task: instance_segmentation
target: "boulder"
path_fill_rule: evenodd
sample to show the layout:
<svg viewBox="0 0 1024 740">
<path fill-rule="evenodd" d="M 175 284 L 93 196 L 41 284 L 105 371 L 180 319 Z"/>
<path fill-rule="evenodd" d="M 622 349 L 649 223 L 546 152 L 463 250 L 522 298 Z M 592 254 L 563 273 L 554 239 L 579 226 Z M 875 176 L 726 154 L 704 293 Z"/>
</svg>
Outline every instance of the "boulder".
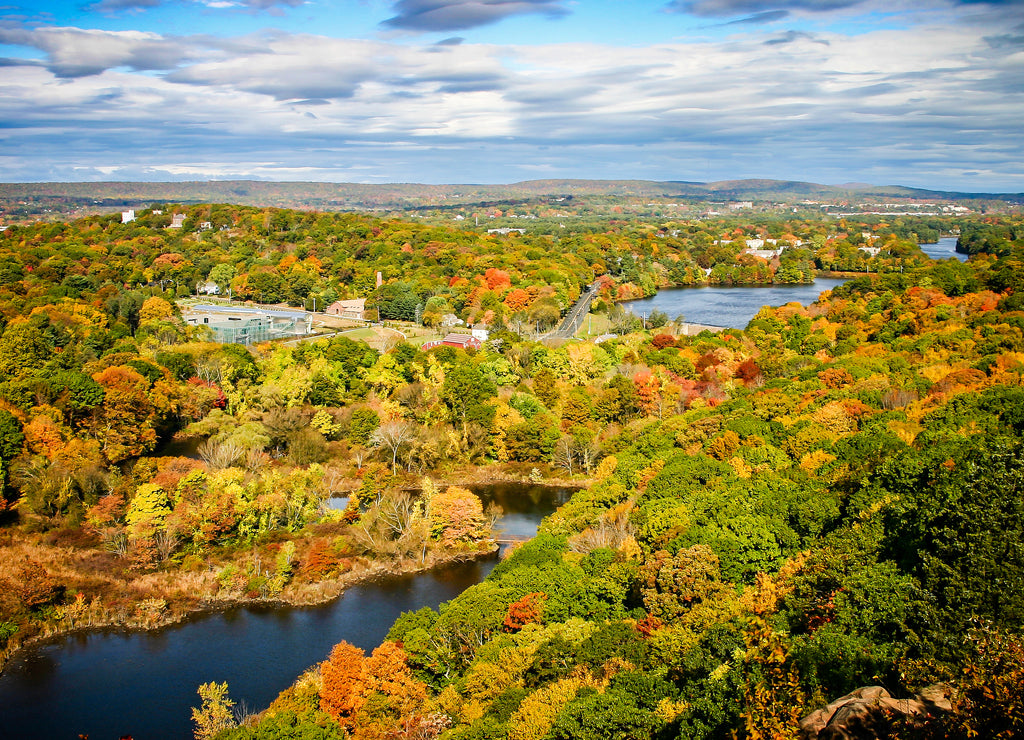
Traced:
<svg viewBox="0 0 1024 740">
<path fill-rule="evenodd" d="M 918 696 L 911 699 L 894 699 L 885 688 L 877 686 L 862 687 L 834 701 L 824 708 L 816 711 L 804 718 L 800 723 L 801 736 L 807 740 L 878 740 L 889 736 L 888 731 L 893 722 L 950 710 L 950 687 L 943 685 L 926 687 Z"/>
</svg>

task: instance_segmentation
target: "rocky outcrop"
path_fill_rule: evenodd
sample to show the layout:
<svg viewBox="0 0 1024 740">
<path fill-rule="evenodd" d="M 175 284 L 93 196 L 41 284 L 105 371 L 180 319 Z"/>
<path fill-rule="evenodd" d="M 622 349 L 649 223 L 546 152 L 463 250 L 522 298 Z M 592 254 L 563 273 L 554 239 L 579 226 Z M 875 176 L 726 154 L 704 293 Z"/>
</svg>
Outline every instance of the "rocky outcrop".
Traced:
<svg viewBox="0 0 1024 740">
<path fill-rule="evenodd" d="M 863 687 L 834 701 L 827 706 L 809 715 L 800 722 L 801 736 L 807 740 L 878 740 L 889 736 L 889 730 L 894 724 L 951 710 L 949 686 L 936 685 L 925 688 L 921 693 L 910 699 L 897 699 L 892 697 L 887 690 L 878 686 Z"/>
</svg>

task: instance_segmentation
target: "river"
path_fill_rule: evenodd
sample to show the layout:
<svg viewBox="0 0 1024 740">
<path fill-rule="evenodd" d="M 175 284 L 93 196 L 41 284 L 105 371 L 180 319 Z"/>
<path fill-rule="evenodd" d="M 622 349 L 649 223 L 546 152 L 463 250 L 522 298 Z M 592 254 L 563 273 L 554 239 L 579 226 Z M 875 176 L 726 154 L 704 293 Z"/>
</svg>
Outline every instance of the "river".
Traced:
<svg viewBox="0 0 1024 740">
<path fill-rule="evenodd" d="M 952 257 L 962 262 L 968 261 L 968 255 L 956 252 L 956 245 L 959 237 L 954 236 L 950 237 L 940 237 L 938 242 L 919 245 L 923 252 L 933 259 L 940 260 L 944 260 Z"/>
<path fill-rule="evenodd" d="M 623 302 L 624 306 L 638 316 L 648 317 L 654 311 L 664 312 L 671 320 L 682 314 L 685 322 L 706 325 L 742 329 L 765 306 L 780 306 L 794 301 L 806 306 L 812 303 L 824 292 L 846 282 L 845 278 L 817 278 L 813 284 L 799 285 L 718 286 L 664 289 L 651 298 Z M 968 256 L 955 252 L 957 237 L 940 237 L 937 243 L 919 245 L 923 252 L 934 260 L 943 260 L 952 257 L 964 262 Z"/>
<path fill-rule="evenodd" d="M 207 681 L 228 682 L 231 699 L 255 711 L 263 708 L 307 668 L 325 659 L 334 645 L 343 639 L 368 651 L 380 644 L 396 617 L 405 611 L 438 606 L 486 577 L 498 560 L 493 558 L 441 567 L 419 574 L 384 578 L 350 588 L 337 600 L 318 607 L 245 607 L 198 616 L 178 625 L 150 631 L 89 631 L 32 647 L 17 654 L 0 675 L 0 737 L 22 740 L 50 740 L 88 734 L 92 740 L 108 740 L 130 733 L 136 740 L 184 740 L 193 736 L 190 708 L 199 704 L 197 685 Z M 541 519 L 566 500 L 572 491 L 541 486 L 502 484 L 473 487 L 485 501 L 495 500 L 506 512 L 495 529 L 510 534 L 533 535 Z"/>
<path fill-rule="evenodd" d="M 682 314 L 684 322 L 741 329 L 765 306 L 780 306 L 793 301 L 806 305 L 814 302 L 821 293 L 842 284 L 847 279 L 819 278 L 813 284 L 745 286 L 710 286 L 661 290 L 651 298 L 630 301 L 622 304 L 635 314 L 646 317 L 653 311 L 664 312 L 671 320 Z"/>
</svg>

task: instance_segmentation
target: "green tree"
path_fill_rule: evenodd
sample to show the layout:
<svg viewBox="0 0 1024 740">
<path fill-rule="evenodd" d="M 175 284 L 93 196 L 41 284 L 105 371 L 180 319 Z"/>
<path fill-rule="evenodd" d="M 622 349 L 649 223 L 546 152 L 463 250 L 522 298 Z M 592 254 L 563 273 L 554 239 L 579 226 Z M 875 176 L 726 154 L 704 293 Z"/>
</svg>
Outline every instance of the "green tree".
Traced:
<svg viewBox="0 0 1024 740">
<path fill-rule="evenodd" d="M 366 444 L 372 435 L 380 425 L 380 418 L 376 411 L 367 407 L 360 407 L 353 411 L 347 425 L 347 435 L 350 440 L 359 444 Z"/>
<path fill-rule="evenodd" d="M 208 276 L 208 280 L 216 284 L 221 295 L 227 295 L 231 282 L 237 274 L 236 268 L 232 265 L 224 263 L 220 263 L 213 266 L 210 271 Z"/>
<path fill-rule="evenodd" d="M 442 399 L 448 408 L 452 419 L 460 423 L 464 440 L 468 434 L 468 428 L 471 421 L 487 427 L 493 417 L 494 407 L 486 402 L 494 397 L 496 390 L 493 384 L 484 376 L 476 365 L 468 362 L 464 362 L 456 365 L 446 373 L 441 392 Z"/>
<path fill-rule="evenodd" d="M 664 551 L 656 552 L 652 559 L 644 563 L 640 570 L 640 592 L 647 610 L 655 616 L 666 621 L 674 620 L 702 602 L 710 600 L 727 589 L 729 585 L 721 581 L 717 556 L 706 545 L 695 545 L 674 555 Z"/>
<path fill-rule="evenodd" d="M 923 623 L 921 627 L 941 656 L 959 652 L 959 636 L 965 632 L 974 616 L 991 621 L 996 627 L 1017 627 L 1024 622 L 1024 449 L 1016 438 L 977 436 L 963 444 L 934 447 L 924 454 L 909 452 L 883 466 L 881 479 L 888 489 L 900 496 L 887 527 L 887 546 L 908 571 L 920 578 L 922 593 L 914 612 Z"/>
<path fill-rule="evenodd" d="M 0 409 L 0 460 L 6 463 L 13 459 L 21 452 L 24 441 L 24 436 L 21 425 L 16 417 L 5 409 Z"/>
</svg>

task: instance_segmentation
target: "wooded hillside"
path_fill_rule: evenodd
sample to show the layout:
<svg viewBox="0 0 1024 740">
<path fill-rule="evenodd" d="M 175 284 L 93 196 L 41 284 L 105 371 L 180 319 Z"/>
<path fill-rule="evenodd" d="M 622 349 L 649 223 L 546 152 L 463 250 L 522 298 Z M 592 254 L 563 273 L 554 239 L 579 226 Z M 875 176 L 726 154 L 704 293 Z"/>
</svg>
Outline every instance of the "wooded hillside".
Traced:
<svg viewBox="0 0 1024 740">
<path fill-rule="evenodd" d="M 253 725 L 229 729 L 214 721 L 229 699 L 219 687 L 204 686 L 201 733 L 226 737 L 667 738 L 796 736 L 798 719 L 856 687 L 876 683 L 903 697 L 940 681 L 955 685 L 954 709 L 921 726 L 896 727 L 897 736 L 954 737 L 1020 732 L 1024 574 L 1021 433 L 1024 429 L 1024 268 L 1019 218 L 900 223 L 736 221 L 606 226 L 591 233 L 506 237 L 349 215 L 201 206 L 145 213 L 129 225 L 108 217 L 9 229 L 0 235 L 0 457 L 4 478 L 0 634 L 8 650 L 35 635 L 93 624 L 151 625 L 218 599 L 283 598 L 302 603 L 326 597 L 352 570 L 486 548 L 489 516 L 470 492 L 429 482 L 485 465 L 504 474 L 571 477 L 585 486 L 486 580 L 438 610 L 404 615 L 371 657 L 343 644 L 295 684 Z M 803 278 L 828 259 L 866 267 L 857 245 L 867 238 L 885 246 L 870 269 L 813 306 L 763 309 L 745 329 L 680 337 L 669 318 L 645 331 L 618 312 L 617 334 L 603 343 L 533 341 L 530 324 L 552 323 L 587 283 L 602 278 L 601 311 L 615 324 L 613 300 L 742 269 Z M 449 312 L 489 323 L 494 333 L 479 351 L 398 343 L 383 353 L 345 337 L 294 345 L 216 345 L 202 329 L 182 324 L 174 299 L 204 279 L 224 280 L 236 296 L 291 302 L 362 295 L 396 321 L 422 303 L 421 321 Z M 915 246 L 918 230 L 954 227 L 970 246 L 971 262 L 930 262 Z M 793 235 L 792 258 L 752 263 L 739 253 L 745 238 Z M 197 458 L 157 451 L 174 433 L 196 444 Z M 344 512 L 324 505 L 340 491 L 352 496 Z M 403 484 L 423 482 L 424 499 L 402 495 Z M 175 210 L 187 215 L 184 229 L 166 229 Z"/>
</svg>

